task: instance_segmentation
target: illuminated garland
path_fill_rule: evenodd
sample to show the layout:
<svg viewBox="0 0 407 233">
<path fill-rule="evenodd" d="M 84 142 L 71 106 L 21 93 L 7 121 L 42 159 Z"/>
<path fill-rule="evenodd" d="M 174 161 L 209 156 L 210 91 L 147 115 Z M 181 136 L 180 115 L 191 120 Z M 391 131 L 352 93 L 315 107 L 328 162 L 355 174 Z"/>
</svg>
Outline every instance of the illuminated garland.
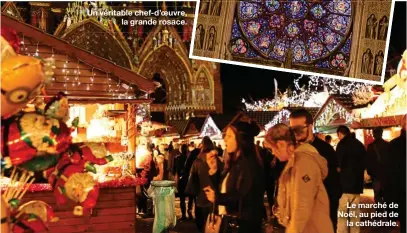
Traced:
<svg viewBox="0 0 407 233">
<path fill-rule="evenodd" d="M 288 120 L 290 115 L 290 111 L 286 109 L 282 109 L 284 110 L 279 111 L 279 113 L 275 116 L 273 118 L 270 122 L 265 125 L 265 129 L 266 131 L 273 126 L 279 123 L 287 123 Z"/>
<path fill-rule="evenodd" d="M 321 114 L 316 120 L 315 122 L 315 126 L 318 127 L 328 126 L 335 118 L 339 113 L 339 118 L 345 120 L 347 124 L 349 124 L 353 121 L 353 117 L 351 113 L 348 112 L 345 108 L 340 105 L 334 100 L 333 100 L 328 103 L 328 104 L 324 110 Z"/>
<path fill-rule="evenodd" d="M 360 93 L 354 96 L 354 101 L 360 103 L 365 103 L 366 96 L 372 95 L 371 86 L 367 84 L 327 78 L 323 78 L 315 76 L 310 76 L 309 78 L 308 85 L 300 87 L 299 82 L 303 77 L 302 75 L 293 81 L 295 89 L 290 93 L 286 91 L 278 96 L 274 99 L 267 99 L 256 101 L 253 103 L 248 103 L 244 98 L 241 102 L 245 104 L 247 111 L 276 111 L 280 110 L 284 107 L 321 107 L 324 101 L 318 101 L 319 95 L 321 93 L 334 94 L 340 94 L 349 95 L 356 92 Z"/>
</svg>

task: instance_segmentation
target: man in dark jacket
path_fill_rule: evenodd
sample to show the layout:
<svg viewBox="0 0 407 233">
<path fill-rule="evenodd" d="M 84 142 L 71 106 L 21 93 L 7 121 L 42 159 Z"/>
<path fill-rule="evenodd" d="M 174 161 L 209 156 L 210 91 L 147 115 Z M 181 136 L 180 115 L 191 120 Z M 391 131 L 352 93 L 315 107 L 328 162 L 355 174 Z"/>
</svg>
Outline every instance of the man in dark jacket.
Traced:
<svg viewBox="0 0 407 233">
<path fill-rule="evenodd" d="M 383 203 L 384 201 L 384 176 L 385 166 L 387 163 L 389 148 L 389 143 L 385 141 L 382 137 L 383 129 L 379 128 L 375 128 L 373 131 L 373 135 L 375 139 L 372 143 L 368 145 L 367 150 L 367 154 L 366 163 L 367 171 L 369 175 L 372 179 L 374 193 L 375 203 Z"/>
<path fill-rule="evenodd" d="M 406 233 L 406 167 L 406 115 L 403 116 L 401 123 L 402 130 L 401 128 L 400 136 L 394 139 L 390 143 L 390 150 L 389 155 L 388 166 L 385 184 L 386 194 L 387 198 L 386 199 L 387 203 L 393 202 L 398 204 L 398 209 L 399 215 L 397 220 L 399 220 L 400 232 L 402 233 Z M 395 211 L 392 208 L 391 211 Z"/>
<path fill-rule="evenodd" d="M 308 111 L 304 109 L 293 111 L 290 115 L 290 126 L 294 131 L 296 138 L 299 143 L 309 143 L 316 148 L 319 154 L 327 160 L 328 166 L 328 176 L 325 178 L 324 183 L 329 199 L 330 205 L 330 214 L 331 220 L 333 224 L 333 228 L 336 229 L 337 221 L 337 212 L 339 204 L 339 199 L 341 195 L 338 167 L 339 166 L 337 158 L 336 153 L 332 146 L 326 142 L 317 137 L 313 133 L 313 117 Z"/>
<path fill-rule="evenodd" d="M 348 127 L 344 126 L 340 126 L 337 130 L 337 134 L 340 141 L 337 146 L 337 153 L 340 169 L 340 179 L 342 191 L 343 193 L 340 199 L 338 212 L 342 213 L 347 212 L 354 212 L 357 217 L 338 217 L 338 232 L 348 232 L 347 229 L 351 228 L 351 232 L 360 232 L 360 227 L 355 223 L 360 221 L 360 210 L 358 207 L 360 200 L 360 194 L 363 193 L 364 183 L 364 173 L 365 167 L 364 163 L 366 155 L 366 151 L 364 145 L 357 139 L 352 136 Z M 353 222 L 353 226 L 349 226 L 349 222 Z M 357 208 L 347 208 L 353 205 Z"/>
</svg>

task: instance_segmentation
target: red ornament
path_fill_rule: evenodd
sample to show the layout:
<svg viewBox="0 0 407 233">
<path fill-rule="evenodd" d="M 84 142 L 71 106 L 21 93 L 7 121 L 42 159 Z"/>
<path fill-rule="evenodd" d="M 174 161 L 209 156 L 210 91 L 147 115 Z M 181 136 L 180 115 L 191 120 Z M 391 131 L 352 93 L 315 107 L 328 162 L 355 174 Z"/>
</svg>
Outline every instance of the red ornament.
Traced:
<svg viewBox="0 0 407 233">
<path fill-rule="evenodd" d="M 64 122 L 47 118 L 37 113 L 22 113 L 2 123 L 2 135 L 8 140 L 1 140 L 1 152 L 9 166 L 12 165 L 18 165 L 28 161 L 37 156 L 41 156 L 44 154 L 57 154 L 61 153 L 67 149 L 71 143 L 71 130 Z"/>
<path fill-rule="evenodd" d="M 34 214 L 29 214 L 23 213 L 25 214 L 20 215 L 16 221 L 13 225 L 12 230 L 13 233 L 18 233 L 35 232 L 33 233 L 42 232 L 47 232 L 47 227 L 43 221 L 39 217 Z M 15 212 L 14 217 L 16 217 L 16 213 Z"/>
<path fill-rule="evenodd" d="M 1 29 L 1 35 L 12 47 L 16 53 L 19 53 L 20 48 L 20 44 L 21 42 L 19 37 L 17 33 L 14 29 L 3 27 Z"/>
</svg>

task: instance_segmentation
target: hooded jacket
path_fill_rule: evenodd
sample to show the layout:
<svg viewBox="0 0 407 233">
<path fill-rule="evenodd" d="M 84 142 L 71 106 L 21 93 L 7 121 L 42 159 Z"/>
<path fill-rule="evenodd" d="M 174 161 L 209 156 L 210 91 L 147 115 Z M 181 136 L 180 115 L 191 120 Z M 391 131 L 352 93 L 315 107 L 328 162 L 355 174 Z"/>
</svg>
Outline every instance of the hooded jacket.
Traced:
<svg viewBox="0 0 407 233">
<path fill-rule="evenodd" d="M 278 195 L 277 199 L 278 205 L 278 212 L 277 216 L 282 225 L 286 226 L 286 233 L 333 233 L 334 231 L 330 217 L 328 196 L 323 183 L 324 178 L 328 175 L 328 168 L 326 159 L 319 155 L 317 150 L 309 144 L 301 144 L 294 152 L 294 157 L 289 160 L 279 179 Z"/>
</svg>

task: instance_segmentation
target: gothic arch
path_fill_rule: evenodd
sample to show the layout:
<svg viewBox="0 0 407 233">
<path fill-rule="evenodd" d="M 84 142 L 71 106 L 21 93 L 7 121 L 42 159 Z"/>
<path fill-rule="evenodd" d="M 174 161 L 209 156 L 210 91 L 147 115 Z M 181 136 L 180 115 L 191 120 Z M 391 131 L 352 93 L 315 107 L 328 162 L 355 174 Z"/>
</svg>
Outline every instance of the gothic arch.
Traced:
<svg viewBox="0 0 407 233">
<path fill-rule="evenodd" d="M 205 65 L 201 65 L 198 70 L 195 74 L 193 81 L 192 100 L 197 105 L 208 105 L 213 106 L 215 102 L 215 85 L 213 76 L 211 74 L 208 69 Z M 199 100 L 200 96 L 197 95 L 202 95 L 204 96 L 202 100 Z"/>
<path fill-rule="evenodd" d="M 165 26 L 159 25 L 154 28 L 152 32 L 149 33 L 147 37 L 144 41 L 140 49 L 139 57 L 140 61 L 144 61 L 150 54 L 151 56 L 153 45 L 153 37 L 155 37 L 160 31 L 165 29 L 169 31 L 169 34 L 171 34 L 173 38 L 177 41 L 176 45 L 174 48 L 175 52 L 178 56 L 184 63 L 187 66 L 189 66 L 190 59 L 189 58 L 188 51 L 189 51 L 185 44 L 182 42 L 182 38 L 179 35 L 175 28 L 171 26 Z M 141 66 L 140 64 L 140 68 L 141 70 Z"/>
<path fill-rule="evenodd" d="M 128 47 L 128 45 L 124 40 L 124 43 L 119 41 L 119 39 L 106 27 L 94 19 L 90 18 L 73 25 L 67 28 L 63 34 L 61 33 L 63 26 L 60 25 L 56 33 L 61 34 L 61 38 L 67 41 L 71 44 L 77 46 L 90 52 L 95 55 L 99 56 L 116 63 L 117 65 L 131 69 L 133 69 L 133 66 L 131 58 L 131 51 Z M 65 24 L 64 22 L 61 24 Z"/>
<path fill-rule="evenodd" d="M 161 77 L 164 81 L 167 87 L 167 102 L 169 106 L 177 105 L 181 105 L 183 103 L 187 104 L 191 102 L 191 75 L 190 70 L 183 60 L 173 49 L 166 45 L 162 45 L 155 50 L 150 52 L 145 58 L 142 62 L 139 69 L 139 73 L 144 76 L 151 79 L 155 73 L 159 73 Z"/>
</svg>

